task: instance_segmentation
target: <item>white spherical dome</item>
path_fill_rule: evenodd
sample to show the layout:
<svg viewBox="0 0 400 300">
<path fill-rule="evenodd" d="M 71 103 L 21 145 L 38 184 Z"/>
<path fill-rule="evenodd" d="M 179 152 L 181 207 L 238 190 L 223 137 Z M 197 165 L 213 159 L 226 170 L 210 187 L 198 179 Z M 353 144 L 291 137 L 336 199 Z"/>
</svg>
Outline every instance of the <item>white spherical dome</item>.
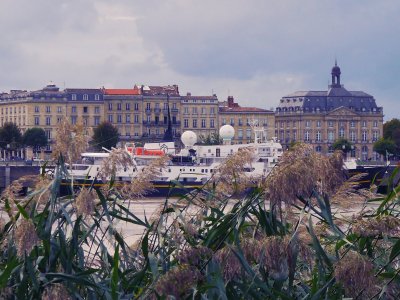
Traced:
<svg viewBox="0 0 400 300">
<path fill-rule="evenodd" d="M 230 125 L 225 125 L 220 128 L 219 133 L 220 137 L 224 140 L 230 140 L 234 137 L 235 133 L 235 129 Z"/>
<path fill-rule="evenodd" d="M 197 141 L 197 134 L 192 131 L 185 131 L 181 136 L 181 140 L 184 145 L 188 147 L 190 147 L 194 145 Z"/>
</svg>

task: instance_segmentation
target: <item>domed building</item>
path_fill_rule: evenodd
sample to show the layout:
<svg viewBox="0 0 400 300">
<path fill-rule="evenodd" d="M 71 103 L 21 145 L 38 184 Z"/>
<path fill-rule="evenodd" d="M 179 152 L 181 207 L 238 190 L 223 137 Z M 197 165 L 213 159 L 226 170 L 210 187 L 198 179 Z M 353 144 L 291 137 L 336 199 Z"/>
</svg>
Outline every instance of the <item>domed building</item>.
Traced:
<svg viewBox="0 0 400 300">
<path fill-rule="evenodd" d="M 316 152 L 333 153 L 333 143 L 337 140 L 343 138 L 351 142 L 352 146 L 349 156 L 366 160 L 379 160 L 379 155 L 373 152 L 373 144 L 383 135 L 383 108 L 377 106 L 374 97 L 362 91 L 348 91 L 341 83 L 341 70 L 336 61 L 331 71 L 332 80 L 327 91 L 299 91 L 283 97 L 275 111 L 275 134 L 284 147 L 288 148 L 292 142 L 299 141 L 312 144 Z"/>
</svg>

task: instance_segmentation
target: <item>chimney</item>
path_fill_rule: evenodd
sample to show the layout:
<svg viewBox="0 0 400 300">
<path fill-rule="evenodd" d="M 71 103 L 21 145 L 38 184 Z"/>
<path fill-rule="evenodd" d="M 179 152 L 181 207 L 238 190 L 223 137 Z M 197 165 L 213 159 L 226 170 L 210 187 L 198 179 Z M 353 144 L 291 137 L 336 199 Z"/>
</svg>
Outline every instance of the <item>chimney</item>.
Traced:
<svg viewBox="0 0 400 300">
<path fill-rule="evenodd" d="M 187 96 L 191 96 L 191 93 L 189 92 L 187 92 Z"/>
<path fill-rule="evenodd" d="M 234 100 L 233 96 L 228 96 L 228 107 L 234 107 Z"/>
</svg>

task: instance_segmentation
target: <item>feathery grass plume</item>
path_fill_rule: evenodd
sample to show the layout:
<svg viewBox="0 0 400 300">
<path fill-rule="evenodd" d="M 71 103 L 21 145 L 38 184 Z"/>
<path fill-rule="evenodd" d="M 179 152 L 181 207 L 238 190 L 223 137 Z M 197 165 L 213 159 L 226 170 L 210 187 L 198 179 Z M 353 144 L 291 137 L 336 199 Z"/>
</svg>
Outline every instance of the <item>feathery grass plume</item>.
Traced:
<svg viewBox="0 0 400 300">
<path fill-rule="evenodd" d="M 194 247 L 190 247 L 180 251 L 177 258 L 180 264 L 193 266 L 199 268 L 201 268 L 203 263 L 207 261 L 212 257 L 213 253 L 213 251 L 207 247 L 203 246 L 199 245 L 201 246 Z"/>
<path fill-rule="evenodd" d="M 358 253 L 350 251 L 341 259 L 335 264 L 335 269 L 334 274 L 337 281 L 344 289 L 344 295 L 347 297 L 351 297 L 361 299 L 367 299 L 372 296 L 373 296 L 377 289 L 376 289 L 375 285 L 377 282 L 374 276 L 374 268 L 372 263 Z"/>
<path fill-rule="evenodd" d="M 87 216 L 91 215 L 94 211 L 95 207 L 95 200 L 97 196 L 97 194 L 92 189 L 88 189 L 84 187 L 79 191 L 79 193 L 75 200 L 75 205 L 77 214 L 80 215 Z"/>
<path fill-rule="evenodd" d="M 52 156 L 56 161 L 62 154 L 66 161 L 70 163 L 74 162 L 80 158 L 81 154 L 87 149 L 88 145 L 88 139 L 84 133 L 84 125 L 80 122 L 74 125 L 69 122 L 67 118 L 63 118 L 63 119 L 56 129 L 56 135 L 55 142 L 52 154 Z"/>
<path fill-rule="evenodd" d="M 99 176 L 104 180 L 114 175 L 118 172 L 125 168 L 129 168 L 135 165 L 133 160 L 130 154 L 122 148 L 117 149 L 112 149 L 110 152 L 108 157 L 102 161 L 101 168 L 100 166 Z"/>
<path fill-rule="evenodd" d="M 237 152 L 229 156 L 215 171 L 212 178 L 207 187 L 209 190 L 213 183 L 216 183 L 216 193 L 223 195 L 231 195 L 243 192 L 256 178 L 253 178 L 245 173 L 245 167 L 249 167 L 255 158 L 255 149 L 252 147 L 243 147 L 245 148 L 240 148 Z"/>
<path fill-rule="evenodd" d="M 133 178 L 131 182 L 123 185 L 119 190 L 122 196 L 127 199 L 133 199 L 142 197 L 154 189 L 152 181 L 156 179 L 162 173 L 162 169 L 164 169 L 169 159 L 168 156 L 161 156 L 153 160 L 152 160 L 150 164 L 137 173 L 139 174 Z"/>
<path fill-rule="evenodd" d="M 17 250 L 17 254 L 19 257 L 23 257 L 25 253 L 29 254 L 34 247 L 39 243 L 39 239 L 36 232 L 35 227 L 32 221 L 28 219 L 23 218 L 17 225 L 15 229 L 15 242 Z"/>
<path fill-rule="evenodd" d="M 336 152 L 331 156 L 327 157 L 315 152 L 310 144 L 298 143 L 290 150 L 284 152 L 279 163 L 272 171 L 265 182 L 266 198 L 272 202 L 270 203 L 280 209 L 283 203 L 287 204 L 291 204 L 295 202 L 298 196 L 302 196 L 309 197 L 313 191 L 317 191 L 322 194 L 324 193 L 329 194 L 339 187 L 344 179 L 343 165 L 340 153 Z"/>
<path fill-rule="evenodd" d="M 384 235 L 400 237 L 400 220 L 396 217 L 389 215 L 384 216 L 379 216 L 374 218 L 368 217 L 370 218 L 364 218 L 360 215 L 353 224 L 352 230 L 356 234 L 363 237 L 372 237 L 377 236 L 381 234 Z"/>
<path fill-rule="evenodd" d="M 51 188 L 50 186 L 52 182 L 49 178 L 45 176 L 40 175 L 36 177 L 35 190 L 37 191 L 41 191 L 34 196 L 34 201 L 35 199 L 38 204 L 45 204 L 49 199 L 51 195 Z"/>
<path fill-rule="evenodd" d="M 291 248 L 289 244 L 289 237 L 284 238 L 277 236 L 271 236 L 263 240 L 262 245 L 262 254 L 259 263 L 263 265 L 271 278 L 278 281 L 283 281 L 287 279 L 289 275 L 289 259 Z"/>
<path fill-rule="evenodd" d="M 172 300 L 173 299 L 186 299 L 191 293 L 193 288 L 196 287 L 197 283 L 202 280 L 202 276 L 199 270 L 191 266 L 186 265 L 182 265 L 169 270 L 166 274 L 162 275 L 156 284 L 155 289 L 158 295 L 167 297 L 165 299 L 172 299 L 167 296 L 173 296 Z"/>
<path fill-rule="evenodd" d="M 60 283 L 55 283 L 46 287 L 42 295 L 42 300 L 72 300 L 72 298 L 64 285 Z"/>
<path fill-rule="evenodd" d="M 222 271 L 223 279 L 224 277 L 225 282 L 231 281 L 233 279 L 240 278 L 244 273 L 245 272 L 240 261 L 239 260 L 232 250 L 228 247 L 223 247 L 225 248 L 220 249 L 216 252 L 214 256 L 216 261 L 220 266 Z"/>
<path fill-rule="evenodd" d="M 5 210 L 11 220 L 14 220 L 15 215 L 18 211 L 18 210 L 16 206 L 16 202 L 17 198 L 23 187 L 20 181 L 16 180 L 17 181 L 13 181 L 8 187 L 7 186 L 1 194 L 0 202 L 4 203 L 8 200 L 9 208 L 5 207 Z"/>
</svg>

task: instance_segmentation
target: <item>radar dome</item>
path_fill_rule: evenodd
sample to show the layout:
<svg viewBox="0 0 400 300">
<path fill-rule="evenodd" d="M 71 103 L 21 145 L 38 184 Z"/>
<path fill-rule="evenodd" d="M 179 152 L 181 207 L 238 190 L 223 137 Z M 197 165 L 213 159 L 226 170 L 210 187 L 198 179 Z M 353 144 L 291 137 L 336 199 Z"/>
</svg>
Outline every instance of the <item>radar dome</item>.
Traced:
<svg viewBox="0 0 400 300">
<path fill-rule="evenodd" d="M 181 140 L 183 144 L 187 147 L 190 147 L 194 145 L 197 141 L 197 134 L 192 131 L 185 131 L 181 136 Z"/>
<path fill-rule="evenodd" d="M 235 133 L 235 132 L 234 128 L 230 125 L 225 125 L 220 128 L 219 133 L 220 137 L 224 140 L 230 140 L 234 137 Z"/>
</svg>

